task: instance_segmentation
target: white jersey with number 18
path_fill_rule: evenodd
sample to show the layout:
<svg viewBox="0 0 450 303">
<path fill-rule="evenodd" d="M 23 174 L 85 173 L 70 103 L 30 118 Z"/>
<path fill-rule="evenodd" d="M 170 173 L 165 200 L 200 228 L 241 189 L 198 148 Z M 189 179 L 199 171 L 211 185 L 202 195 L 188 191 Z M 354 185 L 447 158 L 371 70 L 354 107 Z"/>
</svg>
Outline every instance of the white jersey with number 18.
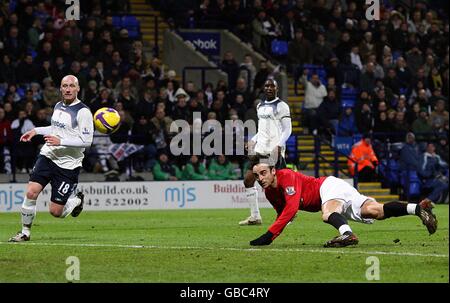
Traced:
<svg viewBox="0 0 450 303">
<path fill-rule="evenodd" d="M 82 161 L 84 157 L 83 153 L 86 148 L 81 145 L 88 146 L 92 143 L 94 130 L 92 114 L 88 107 L 78 99 L 68 106 L 61 102 L 55 105 L 53 114 L 51 120 L 51 128 L 49 134 L 57 137 L 61 139 L 61 145 L 57 146 L 50 146 L 45 143 L 41 149 L 40 154 L 45 156 L 51 160 L 60 167 L 66 169 L 73 169 L 82 166 Z M 82 142 L 79 146 L 69 144 L 63 145 L 67 142 Z"/>
</svg>

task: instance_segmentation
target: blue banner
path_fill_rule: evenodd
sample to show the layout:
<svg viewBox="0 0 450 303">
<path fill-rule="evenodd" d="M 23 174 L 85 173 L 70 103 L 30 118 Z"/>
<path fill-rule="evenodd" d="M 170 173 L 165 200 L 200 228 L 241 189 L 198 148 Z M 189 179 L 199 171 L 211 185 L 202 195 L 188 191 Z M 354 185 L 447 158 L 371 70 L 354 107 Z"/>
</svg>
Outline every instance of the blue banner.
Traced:
<svg viewBox="0 0 450 303">
<path fill-rule="evenodd" d="M 179 32 L 180 36 L 186 41 L 190 42 L 194 45 L 196 50 L 198 50 L 207 56 L 220 56 L 220 32 L 213 33 L 199 32 Z"/>
<path fill-rule="evenodd" d="M 335 149 L 348 156 L 351 152 L 351 149 L 353 145 L 353 138 L 351 137 L 347 137 L 333 136 L 333 141 L 332 145 Z"/>
</svg>

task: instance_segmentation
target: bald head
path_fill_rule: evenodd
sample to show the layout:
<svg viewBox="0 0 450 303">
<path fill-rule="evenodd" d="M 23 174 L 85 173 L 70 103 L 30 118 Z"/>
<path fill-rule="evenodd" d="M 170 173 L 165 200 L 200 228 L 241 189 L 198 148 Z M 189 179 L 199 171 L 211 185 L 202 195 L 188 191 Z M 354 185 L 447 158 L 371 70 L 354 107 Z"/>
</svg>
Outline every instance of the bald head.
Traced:
<svg viewBox="0 0 450 303">
<path fill-rule="evenodd" d="M 61 84 L 60 90 L 63 98 L 63 100 L 66 104 L 70 104 L 71 103 L 75 100 L 77 99 L 77 95 L 80 89 L 78 79 L 73 75 L 67 75 L 62 79 Z"/>
</svg>

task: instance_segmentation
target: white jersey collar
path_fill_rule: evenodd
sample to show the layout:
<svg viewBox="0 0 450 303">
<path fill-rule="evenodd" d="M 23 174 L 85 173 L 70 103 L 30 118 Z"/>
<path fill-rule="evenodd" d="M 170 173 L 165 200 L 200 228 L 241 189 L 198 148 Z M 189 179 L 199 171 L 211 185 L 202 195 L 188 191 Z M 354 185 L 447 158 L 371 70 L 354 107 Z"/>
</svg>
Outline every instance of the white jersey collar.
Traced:
<svg viewBox="0 0 450 303">
<path fill-rule="evenodd" d="M 66 102 L 62 101 L 61 100 L 62 104 L 62 105 L 66 107 L 75 105 L 81 102 L 81 100 L 77 98 L 72 102 L 72 103 L 68 105 L 64 103 Z"/>
<path fill-rule="evenodd" d="M 276 98 L 270 101 L 266 100 L 265 99 L 265 103 L 270 103 L 268 104 L 273 103 L 279 100 L 279 99 L 277 96 Z"/>
</svg>

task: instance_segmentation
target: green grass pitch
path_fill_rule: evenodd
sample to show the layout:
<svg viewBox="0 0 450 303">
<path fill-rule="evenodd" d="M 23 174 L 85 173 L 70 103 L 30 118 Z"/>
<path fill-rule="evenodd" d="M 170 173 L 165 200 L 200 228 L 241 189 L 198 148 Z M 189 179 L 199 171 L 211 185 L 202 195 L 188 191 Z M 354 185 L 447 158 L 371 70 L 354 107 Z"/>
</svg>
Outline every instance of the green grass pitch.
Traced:
<svg viewBox="0 0 450 303">
<path fill-rule="evenodd" d="M 0 213 L 0 282 L 66 282 L 67 258 L 75 255 L 80 261 L 80 282 L 313 282 L 449 282 L 449 255 L 448 205 L 440 205 L 435 209 L 439 222 L 438 231 L 431 237 L 418 218 L 411 216 L 378 221 L 371 225 L 349 222 L 360 240 L 359 246 L 336 249 L 323 248 L 324 243 L 337 234 L 333 227 L 322 222 L 320 213 L 299 212 L 297 217 L 270 246 L 254 248 L 249 246 L 248 242 L 264 233 L 273 221 L 275 213 L 272 209 L 262 209 L 263 226 L 238 226 L 237 222 L 248 214 L 248 209 L 208 210 L 135 211 L 90 212 L 85 210 L 78 218 L 55 219 L 46 213 L 38 213 L 33 227 L 31 242 L 13 244 L 5 242 L 20 229 L 20 215 L 16 213 Z M 365 263 L 371 255 L 379 259 L 379 280 L 368 281 L 365 274 L 373 263 Z"/>
</svg>

